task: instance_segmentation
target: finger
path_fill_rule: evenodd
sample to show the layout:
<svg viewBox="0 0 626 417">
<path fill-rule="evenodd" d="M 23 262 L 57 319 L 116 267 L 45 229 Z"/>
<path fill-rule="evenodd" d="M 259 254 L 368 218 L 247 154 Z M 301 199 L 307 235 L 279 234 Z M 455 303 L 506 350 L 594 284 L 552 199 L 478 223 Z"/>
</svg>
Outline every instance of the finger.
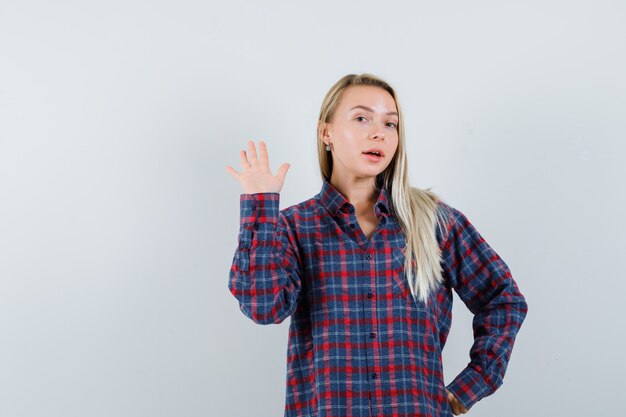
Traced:
<svg viewBox="0 0 626 417">
<path fill-rule="evenodd" d="M 455 398 L 454 401 L 454 407 L 457 414 L 457 415 L 461 414 L 465 414 L 468 411 L 459 400 Z"/>
<path fill-rule="evenodd" d="M 255 144 L 253 141 L 248 141 L 248 147 L 249 153 L 248 151 L 249 157 L 250 165 L 258 165 L 258 161 L 256 149 Z"/>
<path fill-rule="evenodd" d="M 452 392 L 448 391 L 447 390 L 449 400 L 451 401 L 456 409 L 457 413 L 462 414 L 464 414 L 468 412 L 468 411 L 465 407 L 456 397 Z"/>
<path fill-rule="evenodd" d="M 447 391 L 447 395 L 449 403 L 454 415 L 459 415 L 459 411 L 458 406 L 456 399 L 456 397 L 449 391 Z"/>
<path fill-rule="evenodd" d="M 455 399 L 454 395 L 449 391 L 447 390 L 446 389 L 447 393 L 447 397 L 450 402 L 453 402 Z"/>
<path fill-rule="evenodd" d="M 236 179 L 238 179 L 238 176 L 241 174 L 235 170 L 230 166 L 227 166 L 226 168 L 227 172 Z"/>
<path fill-rule="evenodd" d="M 290 167 L 290 164 L 288 163 L 284 163 L 284 164 L 280 166 L 277 172 L 277 178 L 279 178 L 281 182 L 284 182 L 287 172 Z"/>
<path fill-rule="evenodd" d="M 240 158 L 242 166 L 245 169 L 249 168 L 251 166 L 247 158 L 247 155 L 245 150 L 241 150 L 240 153 Z"/>
<path fill-rule="evenodd" d="M 264 141 L 260 141 L 259 144 L 259 161 L 261 165 L 262 166 L 267 167 L 269 170 L 269 159 L 267 151 L 266 143 Z"/>
</svg>

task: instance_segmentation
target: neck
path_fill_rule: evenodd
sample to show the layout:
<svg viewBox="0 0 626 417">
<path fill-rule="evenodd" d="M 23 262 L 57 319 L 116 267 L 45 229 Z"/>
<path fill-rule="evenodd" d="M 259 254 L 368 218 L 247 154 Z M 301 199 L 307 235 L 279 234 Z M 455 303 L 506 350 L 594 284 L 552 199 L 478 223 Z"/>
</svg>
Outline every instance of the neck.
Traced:
<svg viewBox="0 0 626 417">
<path fill-rule="evenodd" d="M 357 215 L 371 212 L 375 202 L 376 202 L 377 193 L 375 187 L 375 177 L 351 178 L 343 178 L 333 172 L 330 182 L 338 191 L 342 193 L 351 204 L 355 207 Z"/>
</svg>

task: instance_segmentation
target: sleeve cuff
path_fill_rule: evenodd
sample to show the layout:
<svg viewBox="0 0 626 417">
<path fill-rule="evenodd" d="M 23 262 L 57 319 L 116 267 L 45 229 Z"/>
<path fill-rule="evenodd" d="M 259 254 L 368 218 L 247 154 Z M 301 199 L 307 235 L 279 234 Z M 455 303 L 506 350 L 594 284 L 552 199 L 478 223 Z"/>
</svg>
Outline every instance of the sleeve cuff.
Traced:
<svg viewBox="0 0 626 417">
<path fill-rule="evenodd" d="M 240 194 L 240 230 L 238 240 L 239 244 L 234 261 L 239 272 L 244 272 L 249 271 L 250 265 L 250 251 L 252 247 L 255 233 L 266 233 L 273 230 L 278 222 L 279 214 L 279 193 L 255 193 L 251 194 Z"/>
<path fill-rule="evenodd" d="M 279 204 L 280 193 L 267 192 L 265 193 L 240 194 L 240 220 L 242 226 L 254 224 L 256 222 L 275 224 L 278 222 Z"/>
<path fill-rule="evenodd" d="M 489 387 L 480 373 L 470 366 L 468 365 L 446 388 L 461 402 L 464 407 L 468 410 L 478 401 L 490 393 Z"/>
</svg>

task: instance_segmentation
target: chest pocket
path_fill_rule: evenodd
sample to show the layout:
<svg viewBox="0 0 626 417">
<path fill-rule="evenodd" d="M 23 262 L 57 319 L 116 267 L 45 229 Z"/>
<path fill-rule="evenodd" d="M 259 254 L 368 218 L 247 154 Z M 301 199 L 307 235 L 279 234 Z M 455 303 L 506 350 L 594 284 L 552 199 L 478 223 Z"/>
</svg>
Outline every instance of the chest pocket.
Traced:
<svg viewBox="0 0 626 417">
<path fill-rule="evenodd" d="M 392 289 L 394 301 L 394 305 L 398 308 L 406 309 L 408 314 L 409 313 L 427 316 L 434 324 L 436 318 L 435 309 L 436 307 L 435 296 L 434 292 L 430 294 L 428 305 L 426 305 L 420 300 L 416 300 L 411 292 L 404 264 L 405 259 L 405 255 L 403 251 L 399 249 L 394 249 L 392 261 Z M 413 269 L 415 270 L 415 262 L 413 259 L 412 264 Z M 414 275 L 411 279 L 415 279 Z"/>
</svg>

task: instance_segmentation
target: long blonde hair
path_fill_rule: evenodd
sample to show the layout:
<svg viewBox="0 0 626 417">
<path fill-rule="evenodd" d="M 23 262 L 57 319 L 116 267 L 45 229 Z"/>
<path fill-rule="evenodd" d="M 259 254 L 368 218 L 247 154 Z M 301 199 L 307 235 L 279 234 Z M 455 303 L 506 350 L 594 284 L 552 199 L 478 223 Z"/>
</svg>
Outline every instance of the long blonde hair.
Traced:
<svg viewBox="0 0 626 417">
<path fill-rule="evenodd" d="M 404 253 L 412 256 L 405 256 L 404 267 L 411 292 L 415 299 L 420 299 L 427 305 L 430 293 L 443 282 L 441 262 L 441 252 L 435 233 L 435 227 L 445 227 L 446 218 L 437 209 L 437 202 L 441 199 L 429 189 L 421 189 L 410 186 L 408 179 L 408 166 L 405 148 L 405 134 L 403 116 L 395 91 L 390 85 L 377 76 L 366 74 L 349 74 L 343 77 L 332 86 L 323 100 L 318 121 L 317 140 L 320 169 L 323 179 L 330 181 L 333 165 L 332 154 L 326 151 L 325 144 L 322 140 L 323 123 L 330 123 L 344 92 L 350 86 L 363 85 L 380 87 L 390 93 L 396 104 L 398 115 L 398 148 L 389 166 L 375 178 L 375 190 L 385 189 L 391 201 L 392 210 L 407 238 Z M 412 259 L 417 269 L 412 269 Z"/>
</svg>

